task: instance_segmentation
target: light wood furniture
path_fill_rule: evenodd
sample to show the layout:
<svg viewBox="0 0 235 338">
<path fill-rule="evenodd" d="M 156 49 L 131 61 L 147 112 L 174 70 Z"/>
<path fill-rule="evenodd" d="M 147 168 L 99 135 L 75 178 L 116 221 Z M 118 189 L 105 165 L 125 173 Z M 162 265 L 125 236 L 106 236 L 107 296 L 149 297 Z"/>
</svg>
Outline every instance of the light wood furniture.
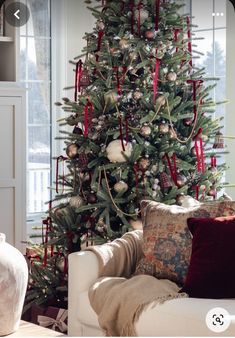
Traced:
<svg viewBox="0 0 235 338">
<path fill-rule="evenodd" d="M 25 90 L 16 85 L 7 86 L 2 82 L 0 82 L 0 213 L 1 217 L 0 226 L 0 232 L 5 233 L 7 242 L 17 248 L 24 253 L 25 248 L 21 241 L 26 241 L 26 191 L 26 139 L 25 94 Z"/>
<path fill-rule="evenodd" d="M 23 321 L 22 322 L 21 320 L 19 329 L 15 332 L 7 336 L 8 337 L 41 337 L 45 336 L 50 337 L 58 337 L 67 336 L 62 333 L 45 328 L 38 325 L 33 324 L 29 322 Z"/>
</svg>

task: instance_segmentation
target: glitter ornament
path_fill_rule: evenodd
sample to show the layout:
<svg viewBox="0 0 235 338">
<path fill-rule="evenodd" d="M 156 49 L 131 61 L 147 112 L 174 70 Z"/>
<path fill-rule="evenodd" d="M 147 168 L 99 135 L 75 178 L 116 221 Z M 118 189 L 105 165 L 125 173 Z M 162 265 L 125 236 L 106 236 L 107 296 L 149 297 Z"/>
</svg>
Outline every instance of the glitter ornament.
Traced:
<svg viewBox="0 0 235 338">
<path fill-rule="evenodd" d="M 140 134 L 145 137 L 146 137 L 150 136 L 151 132 L 151 130 L 150 126 L 146 125 L 145 125 L 143 126 L 142 126 L 140 130 Z"/>
<path fill-rule="evenodd" d="M 129 143 L 125 144 L 125 153 L 123 150 L 121 140 L 118 139 L 110 142 L 106 149 L 107 157 L 110 161 L 110 162 L 114 163 L 119 162 L 119 163 L 126 162 L 126 158 L 122 155 L 125 154 L 125 156 L 130 157 L 132 152 L 132 144 L 128 142 Z"/>
<path fill-rule="evenodd" d="M 84 199 L 83 201 L 82 197 L 78 196 L 74 196 L 70 198 L 69 202 L 70 206 L 74 208 L 78 208 L 82 206 L 84 203 Z"/>
<path fill-rule="evenodd" d="M 177 78 L 177 74 L 174 72 L 169 72 L 166 77 L 168 81 L 175 82 Z"/>
<path fill-rule="evenodd" d="M 154 38 L 155 36 L 155 31 L 151 30 L 147 30 L 146 32 L 145 30 L 144 36 L 145 34 L 145 38 L 150 39 L 150 40 Z"/>
<path fill-rule="evenodd" d="M 114 190 L 118 193 L 122 192 L 126 192 L 128 190 L 128 186 L 126 182 L 122 181 L 117 182 L 114 186 Z"/>
</svg>

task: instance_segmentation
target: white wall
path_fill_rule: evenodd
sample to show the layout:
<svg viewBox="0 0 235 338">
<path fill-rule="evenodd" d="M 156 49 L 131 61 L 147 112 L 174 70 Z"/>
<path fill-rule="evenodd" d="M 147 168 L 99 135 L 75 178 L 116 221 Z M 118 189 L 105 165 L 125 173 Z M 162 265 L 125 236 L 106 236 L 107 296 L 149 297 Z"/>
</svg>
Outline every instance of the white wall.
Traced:
<svg viewBox="0 0 235 338">
<path fill-rule="evenodd" d="M 234 42 L 235 26 L 235 12 L 233 7 L 230 1 L 227 1 L 227 38 L 226 45 L 227 43 L 226 57 L 227 77 L 226 82 L 227 94 L 226 96 L 230 103 L 226 105 L 226 114 L 225 118 L 226 132 L 226 136 L 235 136 L 235 46 Z M 230 167 L 226 174 L 226 181 L 231 184 L 235 184 L 235 139 L 226 139 L 225 143 L 229 152 L 229 154 L 225 156 L 226 164 Z M 233 188 L 227 188 L 226 191 L 235 201 L 235 187 Z"/>
</svg>

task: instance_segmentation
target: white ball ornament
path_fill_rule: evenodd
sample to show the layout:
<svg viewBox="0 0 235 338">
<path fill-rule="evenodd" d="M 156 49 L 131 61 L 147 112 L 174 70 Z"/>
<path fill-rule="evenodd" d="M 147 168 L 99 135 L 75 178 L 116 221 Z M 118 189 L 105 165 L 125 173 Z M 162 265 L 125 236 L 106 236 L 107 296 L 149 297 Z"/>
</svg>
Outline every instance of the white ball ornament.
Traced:
<svg viewBox="0 0 235 338">
<path fill-rule="evenodd" d="M 78 208 L 82 206 L 84 203 L 83 199 L 79 196 L 74 196 L 70 198 L 69 202 L 70 206 L 74 208 Z"/>
<path fill-rule="evenodd" d="M 126 162 L 126 159 L 123 154 L 125 154 L 126 157 L 130 157 L 132 152 L 132 144 L 128 142 L 129 143 L 125 144 L 125 152 L 124 152 L 122 147 L 121 140 L 118 139 L 110 142 L 106 149 L 107 157 L 110 161 L 110 162 L 114 163 L 118 162 L 119 163 Z"/>
<path fill-rule="evenodd" d="M 114 189 L 117 193 L 122 192 L 126 192 L 128 190 L 128 186 L 126 182 L 122 181 L 117 182 L 114 186 Z"/>
</svg>

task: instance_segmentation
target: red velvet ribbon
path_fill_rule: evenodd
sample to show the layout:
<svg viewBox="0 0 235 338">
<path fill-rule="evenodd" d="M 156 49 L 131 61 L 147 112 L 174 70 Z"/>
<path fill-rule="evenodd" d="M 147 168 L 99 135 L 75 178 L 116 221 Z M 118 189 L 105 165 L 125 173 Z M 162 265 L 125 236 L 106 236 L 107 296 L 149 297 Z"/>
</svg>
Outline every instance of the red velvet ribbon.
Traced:
<svg viewBox="0 0 235 338">
<path fill-rule="evenodd" d="M 178 35 L 180 31 L 180 29 L 174 29 L 174 40 L 177 44 L 178 40 Z M 178 47 L 176 47 L 176 54 L 178 51 Z"/>
<path fill-rule="evenodd" d="M 161 61 L 161 60 L 157 58 L 156 61 L 155 67 L 155 71 L 153 85 L 154 103 L 156 102 L 156 98 L 158 91 L 158 85 L 159 69 Z"/>
<path fill-rule="evenodd" d="M 51 257 L 53 257 L 54 253 L 54 247 L 55 246 L 51 245 Z M 52 202 L 50 199 L 49 204 L 49 213 L 51 211 L 52 207 Z M 49 216 L 50 220 L 50 223 L 49 221 L 50 228 L 49 229 L 51 233 L 52 231 L 52 222 L 50 217 Z"/>
<path fill-rule="evenodd" d="M 86 138 L 88 137 L 89 127 L 91 126 L 92 114 L 93 110 L 93 106 L 89 99 L 87 99 L 87 104 L 85 105 L 84 112 L 84 137 Z"/>
<path fill-rule="evenodd" d="M 129 129 L 128 120 L 128 116 L 125 117 L 125 121 L 126 135 L 126 146 L 128 144 L 129 138 Z"/>
<path fill-rule="evenodd" d="M 171 158 L 170 158 L 168 154 L 165 154 L 163 158 L 164 159 L 166 159 L 168 163 L 169 171 L 170 169 L 171 177 L 172 179 L 176 186 L 177 184 L 177 171 L 176 156 L 174 153 Z"/>
<path fill-rule="evenodd" d="M 102 42 L 102 39 L 104 35 L 104 31 L 102 30 L 101 29 L 98 33 L 98 38 L 97 47 L 96 62 L 100 61 L 99 60 L 99 56 L 98 52 L 100 51 Z M 93 73 L 96 74 L 96 68 L 95 68 Z"/>
<path fill-rule="evenodd" d="M 160 9 L 160 0 L 156 0 L 156 10 L 155 23 L 155 27 L 156 31 L 158 30 L 159 26 Z"/>
<path fill-rule="evenodd" d="M 138 34 L 140 38 L 141 32 L 141 10 L 143 7 L 143 6 L 142 2 L 140 2 L 137 7 L 138 11 Z"/>
<path fill-rule="evenodd" d="M 217 166 L 217 160 L 215 156 L 211 156 L 211 166 L 212 168 L 216 168 Z"/>
<path fill-rule="evenodd" d="M 122 94 L 121 83 L 122 85 L 125 79 L 125 76 L 127 68 L 128 67 L 124 66 L 122 68 L 122 72 L 123 72 L 122 76 L 119 76 L 119 68 L 118 66 L 114 66 L 113 69 L 114 70 L 116 74 L 117 90 L 118 95 L 121 95 Z"/>
<path fill-rule="evenodd" d="M 202 128 L 199 128 L 198 133 L 194 136 L 193 141 L 194 139 L 194 145 L 196 154 L 197 162 L 197 168 L 198 172 L 204 173 L 205 171 L 204 153 L 203 149 L 202 132 Z"/>
<path fill-rule="evenodd" d="M 75 80 L 75 95 L 74 99 L 76 103 L 77 102 L 78 92 L 81 92 L 81 79 L 83 71 L 82 68 L 83 62 L 80 60 L 79 60 L 76 65 Z"/>
<path fill-rule="evenodd" d="M 191 80 L 187 80 L 188 85 L 189 84 L 192 84 L 193 88 L 193 97 L 194 105 L 193 109 L 194 113 L 194 117 L 193 121 L 194 121 L 197 115 L 197 84 L 200 88 L 200 86 L 203 82 L 203 80 L 197 80 L 189 79 Z"/>
<path fill-rule="evenodd" d="M 123 152 L 124 150 L 125 152 L 124 139 L 123 135 L 122 122 L 122 118 L 119 114 L 119 124 L 120 138 Z"/>
<path fill-rule="evenodd" d="M 192 62 L 192 49 L 191 36 L 191 32 L 190 19 L 187 15 L 187 26 L 188 32 L 187 30 L 188 40 L 188 51 L 191 56 L 189 63 L 189 64 L 191 67 L 191 69 L 193 65 Z"/>
<path fill-rule="evenodd" d="M 63 194 L 64 190 L 64 184 L 65 180 L 64 171 L 64 161 L 68 159 L 67 158 L 61 155 L 62 156 L 57 157 L 56 162 L 56 192 L 58 195 L 59 191 L 59 179 L 61 175 L 59 173 L 59 164 L 61 161 L 63 165 L 62 176 L 62 189 L 61 193 Z"/>
<path fill-rule="evenodd" d="M 200 186 L 198 185 L 196 185 L 192 187 L 195 191 L 195 199 L 198 200 L 199 200 L 199 192 Z"/>
<path fill-rule="evenodd" d="M 50 217 L 46 217 L 48 218 L 42 221 L 43 227 L 44 230 L 44 225 L 46 225 L 46 227 L 45 238 L 43 242 L 45 246 L 44 249 L 43 266 L 45 267 L 47 266 L 48 256 L 48 246 L 47 248 L 48 238 L 49 231 L 50 229 L 51 219 Z"/>
</svg>

